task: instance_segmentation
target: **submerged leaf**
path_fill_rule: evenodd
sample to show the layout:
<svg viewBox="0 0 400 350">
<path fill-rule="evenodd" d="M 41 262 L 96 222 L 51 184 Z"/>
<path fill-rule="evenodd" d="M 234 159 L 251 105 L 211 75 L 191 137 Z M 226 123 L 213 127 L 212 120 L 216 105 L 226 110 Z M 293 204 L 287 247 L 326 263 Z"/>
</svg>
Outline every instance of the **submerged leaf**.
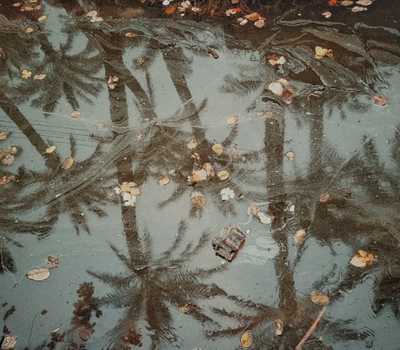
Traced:
<svg viewBox="0 0 400 350">
<path fill-rule="evenodd" d="M 312 291 L 310 295 L 310 298 L 313 303 L 319 305 L 324 306 L 329 304 L 330 300 L 328 296 L 318 291 Z"/>
<path fill-rule="evenodd" d="M 246 349 L 251 347 L 253 342 L 253 338 L 252 334 L 250 330 L 249 330 L 242 334 L 240 341 L 241 347 Z"/>
<path fill-rule="evenodd" d="M 200 209 L 204 207 L 206 203 L 206 197 L 200 192 L 196 191 L 192 193 L 191 198 L 192 206 L 195 208 Z"/>
<path fill-rule="evenodd" d="M 371 265 L 376 261 L 376 257 L 373 254 L 363 250 L 358 250 L 357 254 L 353 256 L 351 260 L 350 259 L 350 264 L 356 267 L 360 268 L 364 268 Z"/>
<path fill-rule="evenodd" d="M 16 336 L 9 335 L 5 335 L 3 340 L 1 344 L 1 350 L 11 350 L 15 349 L 17 341 L 17 340 Z"/>
<path fill-rule="evenodd" d="M 62 164 L 62 168 L 65 170 L 67 170 L 71 168 L 74 164 L 75 161 L 74 160 L 72 157 L 69 157 L 65 159 Z"/>
</svg>

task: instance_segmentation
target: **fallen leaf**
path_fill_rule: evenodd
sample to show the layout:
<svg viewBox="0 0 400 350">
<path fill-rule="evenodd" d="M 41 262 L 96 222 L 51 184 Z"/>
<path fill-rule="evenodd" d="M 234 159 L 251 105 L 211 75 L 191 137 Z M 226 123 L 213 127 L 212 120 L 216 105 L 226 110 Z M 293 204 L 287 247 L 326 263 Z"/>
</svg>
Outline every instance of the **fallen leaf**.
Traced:
<svg viewBox="0 0 400 350">
<path fill-rule="evenodd" d="M 243 26 L 247 24 L 248 23 L 248 19 L 238 18 L 239 25 Z"/>
<path fill-rule="evenodd" d="M 0 141 L 3 141 L 7 139 L 9 135 L 9 133 L 4 131 L 0 131 Z"/>
<path fill-rule="evenodd" d="M 316 46 L 315 49 L 315 58 L 317 59 L 321 59 L 325 57 L 333 58 L 333 50 L 331 49 L 325 48 L 318 46 Z"/>
<path fill-rule="evenodd" d="M 204 207 L 206 203 L 206 197 L 200 192 L 197 191 L 193 192 L 191 196 L 191 200 L 193 207 L 200 209 Z"/>
<path fill-rule="evenodd" d="M 274 321 L 275 335 L 278 336 L 279 336 L 283 334 L 284 326 L 284 324 L 282 320 L 281 319 L 277 319 Z"/>
<path fill-rule="evenodd" d="M 320 203 L 328 203 L 328 202 L 330 199 L 330 194 L 328 193 L 323 193 L 321 194 L 319 199 Z"/>
<path fill-rule="evenodd" d="M 177 6 L 169 6 L 164 9 L 164 13 L 167 15 L 172 15 L 176 12 L 177 8 Z"/>
<path fill-rule="evenodd" d="M 332 12 L 328 11 L 326 11 L 321 14 L 324 18 L 328 19 L 332 17 Z"/>
<path fill-rule="evenodd" d="M 360 0 L 356 1 L 356 5 L 357 4 L 361 6 L 369 6 L 374 2 L 371 0 Z"/>
<path fill-rule="evenodd" d="M 47 260 L 47 264 L 49 269 L 56 268 L 58 268 L 59 267 L 60 261 L 59 257 L 55 256 L 48 256 Z"/>
<path fill-rule="evenodd" d="M 119 190 L 122 192 L 128 193 L 133 195 L 135 196 L 139 196 L 141 193 L 140 189 L 138 188 L 136 183 L 132 181 L 130 182 L 124 182 L 120 185 Z"/>
<path fill-rule="evenodd" d="M 329 304 L 330 300 L 328 296 L 318 291 L 312 291 L 310 295 L 310 298 L 313 303 L 319 305 L 324 306 Z"/>
<path fill-rule="evenodd" d="M 359 6 L 355 6 L 352 8 L 352 12 L 356 13 L 360 12 L 367 11 L 367 9 L 368 8 Z"/>
<path fill-rule="evenodd" d="M 240 3 L 240 0 L 231 0 L 231 3 L 234 5 L 236 5 Z"/>
<path fill-rule="evenodd" d="M 264 27 L 265 27 L 265 21 L 264 19 L 260 19 L 254 22 L 254 26 L 260 29 Z"/>
<path fill-rule="evenodd" d="M 272 217 L 270 215 L 266 214 L 261 211 L 258 211 L 258 213 L 256 215 L 259 220 L 262 224 L 269 225 L 272 223 Z"/>
<path fill-rule="evenodd" d="M 188 303 L 183 305 L 178 308 L 181 313 L 187 314 L 191 312 L 195 307 L 195 305 Z"/>
<path fill-rule="evenodd" d="M 24 79 L 30 79 L 32 75 L 32 72 L 31 71 L 27 69 L 23 69 L 21 72 L 21 77 Z"/>
<path fill-rule="evenodd" d="M 212 147 L 212 151 L 219 156 L 220 155 L 224 152 L 224 147 L 220 144 L 214 144 Z"/>
<path fill-rule="evenodd" d="M 132 32 L 127 32 L 126 34 L 125 32 L 125 37 L 130 38 L 134 38 L 138 36 L 136 33 Z"/>
<path fill-rule="evenodd" d="M 203 169 L 199 169 L 201 170 L 193 170 L 190 178 L 190 182 L 195 183 L 196 183 L 207 180 L 207 171 Z"/>
<path fill-rule="evenodd" d="M 337 4 L 337 0 L 328 0 L 328 4 L 331 6 L 336 6 Z"/>
<path fill-rule="evenodd" d="M 286 156 L 288 160 L 293 161 L 295 158 L 295 153 L 292 151 L 290 151 L 286 153 Z"/>
<path fill-rule="evenodd" d="M 273 66 L 278 65 L 282 65 L 286 63 L 286 60 L 284 56 L 279 56 L 275 54 L 270 54 L 267 58 L 268 62 Z"/>
<path fill-rule="evenodd" d="M 216 50 L 212 48 L 208 48 L 208 55 L 213 58 L 216 59 L 220 58 L 219 57 L 219 56 Z"/>
<path fill-rule="evenodd" d="M 119 77 L 117 76 L 110 75 L 107 81 L 107 84 L 110 90 L 114 90 L 117 86 L 117 84 L 119 81 Z"/>
<path fill-rule="evenodd" d="M 387 104 L 388 100 L 389 99 L 385 96 L 381 95 L 375 95 L 377 96 L 373 96 L 372 98 L 375 104 L 381 106 L 385 106 Z"/>
<path fill-rule="evenodd" d="M 65 170 L 67 170 L 71 168 L 74 164 L 75 161 L 74 160 L 72 157 L 69 157 L 65 159 L 62 164 L 62 168 Z"/>
<path fill-rule="evenodd" d="M 196 138 L 195 140 L 194 138 L 190 140 L 187 145 L 187 148 L 191 150 L 196 148 L 198 145 L 197 140 L 196 142 Z"/>
<path fill-rule="evenodd" d="M 12 175 L 8 176 L 5 175 L 0 177 L 0 186 L 4 186 L 8 184 L 16 179 L 15 176 Z"/>
<path fill-rule="evenodd" d="M 88 17 L 95 17 L 99 14 L 98 13 L 96 10 L 92 10 L 90 11 L 85 15 Z"/>
<path fill-rule="evenodd" d="M 301 229 L 297 230 L 294 236 L 294 240 L 296 244 L 301 245 L 303 244 L 306 236 L 306 231 L 304 229 Z"/>
<path fill-rule="evenodd" d="M 249 330 L 245 332 L 244 332 L 241 337 L 240 341 L 241 347 L 246 349 L 251 347 L 253 342 L 253 338 L 252 334 L 250 330 Z"/>
<path fill-rule="evenodd" d="M 284 91 L 284 88 L 280 82 L 276 81 L 274 82 L 273 82 L 268 85 L 268 89 L 274 94 L 278 96 L 282 96 Z"/>
<path fill-rule="evenodd" d="M 29 34 L 33 32 L 34 32 L 34 28 L 30 27 L 28 27 L 24 29 L 25 33 Z"/>
<path fill-rule="evenodd" d="M 214 177 L 215 175 L 215 170 L 211 163 L 207 162 L 205 163 L 204 163 L 202 167 L 206 172 L 207 173 L 207 177 Z"/>
<path fill-rule="evenodd" d="M 26 277 L 31 280 L 38 281 L 43 281 L 48 279 L 50 275 L 50 272 L 48 268 L 35 268 L 37 269 L 33 269 L 26 274 Z"/>
<path fill-rule="evenodd" d="M 48 17 L 45 15 L 41 16 L 38 18 L 39 23 L 40 22 L 43 22 L 47 20 Z"/>
<path fill-rule="evenodd" d="M 227 180 L 230 176 L 229 172 L 226 170 L 222 170 L 218 172 L 217 173 L 217 177 L 222 181 L 223 181 Z"/>
<path fill-rule="evenodd" d="M 376 256 L 373 255 L 373 254 L 363 250 L 358 250 L 357 254 L 353 256 L 351 260 L 350 259 L 350 264 L 356 267 L 363 268 L 364 268 L 373 264 L 376 260 Z"/>
<path fill-rule="evenodd" d="M 232 115 L 227 118 L 227 124 L 231 126 L 233 126 L 237 124 L 238 124 L 239 120 L 239 116 L 237 115 Z"/>
<path fill-rule="evenodd" d="M 8 166 L 12 165 L 13 164 L 15 160 L 15 156 L 13 154 L 9 153 L 5 155 L 1 160 L 1 164 Z"/>
<path fill-rule="evenodd" d="M 165 176 L 161 176 L 159 179 L 159 184 L 163 186 L 168 184 L 170 181 L 169 177 Z"/>
<path fill-rule="evenodd" d="M 228 201 L 235 198 L 235 194 L 233 190 L 231 188 L 227 187 L 222 189 L 221 188 L 220 194 L 222 201 Z"/>
<path fill-rule="evenodd" d="M 16 336 L 9 335 L 5 335 L 3 340 L 1 344 L 1 350 L 11 350 L 15 349 L 17 341 L 17 340 Z"/>
<path fill-rule="evenodd" d="M 44 80 L 46 78 L 46 74 L 37 74 L 35 75 L 34 75 L 33 79 L 36 80 Z"/>
<path fill-rule="evenodd" d="M 342 6 L 349 7 L 347 6 L 351 6 L 355 3 L 351 0 L 344 0 L 342 1 L 341 1 L 340 5 Z"/>
<path fill-rule="evenodd" d="M 246 19 L 250 21 L 255 22 L 259 20 L 261 16 L 260 15 L 258 12 L 253 12 L 245 16 Z"/>
<path fill-rule="evenodd" d="M 76 119 L 80 118 L 81 114 L 79 111 L 74 111 L 72 112 L 71 113 L 71 117 Z"/>
<path fill-rule="evenodd" d="M 51 154 L 56 150 L 56 146 L 52 145 L 54 146 L 51 146 L 47 148 L 46 147 L 45 153 L 47 154 Z"/>
<path fill-rule="evenodd" d="M 249 207 L 248 208 L 247 212 L 249 216 L 258 216 L 258 214 L 260 211 L 260 210 L 256 205 L 255 203 L 250 203 Z"/>
</svg>

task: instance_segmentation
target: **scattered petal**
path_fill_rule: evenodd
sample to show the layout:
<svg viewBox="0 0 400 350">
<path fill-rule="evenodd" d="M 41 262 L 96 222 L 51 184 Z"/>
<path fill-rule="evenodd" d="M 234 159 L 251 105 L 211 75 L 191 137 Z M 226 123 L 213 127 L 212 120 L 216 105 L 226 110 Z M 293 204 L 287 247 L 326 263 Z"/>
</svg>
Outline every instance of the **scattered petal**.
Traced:
<svg viewBox="0 0 400 350">
<path fill-rule="evenodd" d="M 224 152 L 224 147 L 220 144 L 214 144 L 212 147 L 212 151 L 219 156 L 220 155 Z"/>
<path fill-rule="evenodd" d="M 75 161 L 74 160 L 72 157 L 69 157 L 65 159 L 62 164 L 62 168 L 65 170 L 67 170 L 71 168 L 74 164 Z"/>
<path fill-rule="evenodd" d="M 241 347 L 246 349 L 251 347 L 253 342 L 253 338 L 252 334 L 250 330 L 248 330 L 241 336 L 240 343 Z"/>
<path fill-rule="evenodd" d="M 235 198 L 235 194 L 233 190 L 231 188 L 227 187 L 225 188 L 223 188 L 220 192 L 220 194 L 222 201 L 228 201 Z"/>
<path fill-rule="evenodd" d="M 26 274 L 26 277 L 31 280 L 38 281 L 43 281 L 48 279 L 50 275 L 50 272 L 48 268 L 35 268 L 37 269 L 33 269 Z"/>
<path fill-rule="evenodd" d="M 30 79 L 32 75 L 32 72 L 31 71 L 27 69 L 23 69 L 21 72 L 21 77 L 24 79 Z"/>
<path fill-rule="evenodd" d="M 159 181 L 158 181 L 161 186 L 167 185 L 170 181 L 169 177 L 165 176 L 161 176 L 159 179 Z"/>
<path fill-rule="evenodd" d="M 311 301 L 315 304 L 323 306 L 328 305 L 330 301 L 330 298 L 326 295 L 318 291 L 313 291 L 312 293 L 311 291 L 310 297 Z"/>
</svg>

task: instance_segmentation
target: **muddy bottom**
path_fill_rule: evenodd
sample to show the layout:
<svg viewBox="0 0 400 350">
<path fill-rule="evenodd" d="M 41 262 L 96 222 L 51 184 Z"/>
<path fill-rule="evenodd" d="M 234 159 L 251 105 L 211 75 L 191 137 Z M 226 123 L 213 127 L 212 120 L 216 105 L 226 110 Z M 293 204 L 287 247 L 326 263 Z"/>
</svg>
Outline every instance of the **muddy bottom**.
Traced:
<svg viewBox="0 0 400 350">
<path fill-rule="evenodd" d="M 349 6 L 329 6 L 326 0 L 294 4 L 277 2 L 263 28 L 237 22 L 239 15 L 208 19 L 189 14 L 157 15 L 157 11 L 94 1 L 45 0 L 0 4 L 0 311 L 3 343 L 1 349 L 238 349 L 399 349 L 400 283 L 399 231 L 400 167 L 400 34 L 399 11 L 391 1 L 377 0 Z"/>
</svg>

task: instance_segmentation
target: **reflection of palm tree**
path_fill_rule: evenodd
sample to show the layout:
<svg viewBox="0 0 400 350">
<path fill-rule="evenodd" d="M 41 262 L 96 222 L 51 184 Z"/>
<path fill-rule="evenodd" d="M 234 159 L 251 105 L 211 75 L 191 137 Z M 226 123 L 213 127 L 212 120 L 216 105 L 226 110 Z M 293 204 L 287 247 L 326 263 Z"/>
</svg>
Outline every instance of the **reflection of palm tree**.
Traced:
<svg viewBox="0 0 400 350">
<path fill-rule="evenodd" d="M 162 253 L 160 257 L 153 257 L 150 235 L 145 234 L 143 239 L 137 238 L 133 241 L 128 241 L 128 255 L 123 254 L 119 249 L 112 245 L 110 246 L 127 269 L 127 273 L 119 274 L 100 273 L 89 271 L 91 275 L 97 278 L 112 288 L 113 292 L 100 299 L 100 303 L 104 305 L 110 305 L 126 309 L 124 318 L 115 330 L 118 333 L 113 341 L 116 348 L 122 340 L 121 335 L 136 324 L 143 318 L 152 330 L 152 348 L 157 348 L 161 341 L 175 341 L 176 337 L 172 325 L 172 317 L 169 307 L 178 309 L 183 306 L 190 307 L 189 315 L 200 321 L 212 321 L 195 303 L 200 299 L 207 299 L 226 294 L 219 287 L 201 282 L 201 280 L 221 270 L 224 266 L 208 269 L 200 269 L 190 270 L 184 265 L 198 254 L 208 241 L 208 234 L 203 234 L 196 245 L 187 244 L 181 253 L 174 257 L 174 253 L 180 248 L 186 229 L 186 225 L 181 223 L 178 233 L 171 247 Z"/>
<path fill-rule="evenodd" d="M 47 34 L 41 34 L 39 38 L 40 46 L 44 54 L 43 61 L 35 67 L 36 71 L 47 75 L 44 81 L 33 80 L 25 82 L 19 87 L 21 92 L 31 93 L 33 91 L 38 91 L 39 95 L 32 100 L 34 106 L 43 108 L 46 111 L 54 111 L 60 99 L 64 96 L 71 107 L 75 110 L 79 109 L 79 98 L 91 104 L 91 96 L 95 97 L 99 92 L 101 87 L 100 83 L 101 79 L 95 76 L 100 69 L 102 63 L 100 54 L 96 52 L 89 42 L 84 49 L 77 53 L 73 53 L 72 50 L 74 39 L 74 35 L 69 35 L 66 42 L 60 45 L 59 49 L 55 50 L 48 40 Z"/>
</svg>

